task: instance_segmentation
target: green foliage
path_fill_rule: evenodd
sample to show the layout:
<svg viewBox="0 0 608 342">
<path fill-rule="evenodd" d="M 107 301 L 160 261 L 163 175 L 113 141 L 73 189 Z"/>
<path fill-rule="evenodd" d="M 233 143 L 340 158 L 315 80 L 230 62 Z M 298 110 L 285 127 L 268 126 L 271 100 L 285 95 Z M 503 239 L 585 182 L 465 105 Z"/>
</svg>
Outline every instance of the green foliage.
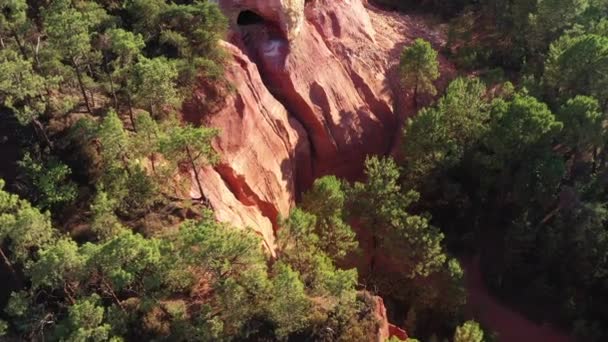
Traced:
<svg viewBox="0 0 608 342">
<path fill-rule="evenodd" d="M 392 159 L 381 159 L 376 156 L 366 159 L 365 168 L 367 179 L 365 183 L 356 182 L 347 196 L 351 199 L 351 212 L 355 214 L 362 219 L 365 226 L 373 234 L 373 238 L 376 244 L 375 249 L 382 250 L 403 265 L 403 270 L 408 277 L 427 276 L 434 272 L 444 264 L 446 257 L 441 246 L 443 235 L 437 228 L 431 225 L 426 217 L 408 213 L 407 209 L 418 200 L 419 194 L 413 191 L 403 193 L 399 182 L 400 170 Z"/>
<path fill-rule="evenodd" d="M 466 300 L 462 269 L 456 260 L 448 257 L 441 243 L 459 248 L 464 242 L 493 266 L 484 275 L 501 295 L 551 311 L 560 322 L 570 322 L 577 336 L 590 340 L 606 340 L 607 311 L 592 304 L 605 297 L 607 278 L 606 141 L 607 3 L 602 0 L 426 1 L 423 6 L 454 14 L 469 5 L 464 15 L 453 22 L 449 47 L 459 61 L 476 68 L 489 79 L 490 90 L 475 78 L 454 80 L 434 107 L 425 108 L 404 127 L 402 169 L 391 159 L 370 156 L 366 162 L 366 180 L 349 185 L 332 176 L 319 178 L 288 217 L 278 223 L 275 251 L 265 251 L 257 235 L 216 222 L 211 213 L 195 214 L 206 199 L 201 167 L 221 160 L 210 144 L 219 132 L 211 128 L 190 126 L 174 120 L 174 113 L 195 82 L 220 83 L 223 53 L 217 44 L 229 24 L 213 1 L 175 2 L 162 0 L 29 2 L 9 0 L 0 3 L 0 102 L 23 124 L 30 124 L 42 146 L 29 148 L 21 163 L 27 182 L 21 191 L 39 208 L 55 211 L 53 228 L 50 215 L 0 188 L 0 256 L 16 286 L 0 321 L 0 336 L 8 330 L 23 339 L 72 341 L 136 339 L 159 340 L 278 340 L 364 341 L 376 337 L 375 301 L 356 287 L 375 288 L 409 312 L 410 333 L 433 340 L 452 334 Z M 399 69 L 402 85 L 413 90 L 416 108 L 419 94 L 436 95 L 434 83 L 439 76 L 438 54 L 429 43 L 419 38 L 401 54 Z M 194 174 L 202 202 L 180 198 L 171 181 L 187 166 Z M 349 223 L 357 227 L 370 260 L 370 272 L 359 278 L 356 271 L 337 267 L 351 261 L 358 244 Z M 481 341 L 484 337 L 479 325 L 470 321 L 455 329 L 454 341 Z M 149 230 L 148 220 L 158 218 L 154 238 L 135 233 Z M 493 83 L 515 79 L 531 91 Z M 67 140 L 65 132 L 80 116 L 85 117 Z M 407 3 L 384 0 L 393 6 Z M 196 219 L 179 223 L 184 216 Z"/>
<path fill-rule="evenodd" d="M 135 104 L 147 109 L 154 115 L 158 117 L 163 105 L 178 106 L 180 99 L 176 86 L 176 80 L 178 76 L 178 72 L 173 62 L 162 57 L 150 59 L 142 57 L 133 67 L 133 73 L 131 77 L 129 87 L 134 98 Z"/>
<path fill-rule="evenodd" d="M 546 50 L 548 44 L 558 37 L 563 30 L 573 25 L 576 21 L 589 7 L 589 0 L 544 0 L 538 2 L 535 13 L 530 14 L 529 18 L 530 34 L 528 38 L 528 42 L 531 52 L 542 53 Z"/>
<path fill-rule="evenodd" d="M 81 253 L 77 244 L 72 240 L 68 238 L 60 238 L 52 244 L 40 250 L 38 254 L 38 258 L 34 261 L 29 263 L 27 267 L 26 272 L 32 283 L 32 288 L 37 290 L 44 288 L 61 288 L 72 282 L 76 282 L 81 279 L 85 280 L 87 275 L 85 272 L 86 256 Z"/>
<path fill-rule="evenodd" d="M 402 53 L 400 59 L 399 71 L 402 83 L 407 87 L 414 88 L 413 92 L 414 100 L 416 104 L 418 94 L 423 93 L 431 95 L 435 95 L 437 91 L 433 83 L 440 75 L 439 70 L 439 66 L 437 58 L 437 53 L 428 42 L 418 37 L 411 46 L 405 48 Z"/>
<path fill-rule="evenodd" d="M 3 320 L 0 320 L 0 337 L 3 336 L 5 336 L 7 334 L 8 330 L 9 327 L 7 322 Z"/>
<path fill-rule="evenodd" d="M 215 164 L 218 159 L 216 152 L 212 149 L 211 142 L 218 134 L 218 130 L 205 127 L 196 127 L 189 125 L 181 126 L 177 125 L 170 128 L 164 136 L 160 143 L 162 153 L 167 157 L 177 163 L 186 162 L 191 162 L 195 163 L 199 161 L 203 161 L 210 164 Z"/>
<path fill-rule="evenodd" d="M 564 35 L 552 44 L 546 61 L 544 77 L 545 83 L 555 91 L 556 95 L 564 99 L 573 97 L 577 95 L 587 95 L 598 99 L 605 111 L 608 98 L 607 86 L 608 82 L 607 74 L 608 70 L 608 37 L 591 34 L 587 34 L 579 36 Z"/>
<path fill-rule="evenodd" d="M 161 241 L 154 239 L 147 239 L 126 229 L 102 244 L 87 244 L 82 248 L 87 258 L 86 268 L 100 277 L 105 285 L 110 287 L 109 291 L 118 291 L 128 289 L 135 292 L 158 289 L 162 280 L 163 266 L 161 260 Z"/>
<path fill-rule="evenodd" d="M 57 205 L 68 204 L 74 201 L 77 195 L 77 186 L 68 178 L 71 174 L 71 170 L 68 166 L 53 158 L 45 163 L 33 159 L 29 153 L 26 153 L 19 164 L 31 182 L 33 188 L 37 192 L 34 196 L 35 202 L 41 209 L 50 209 Z"/>
<path fill-rule="evenodd" d="M 471 320 L 464 323 L 460 326 L 456 328 L 454 335 L 454 342 L 483 342 L 484 333 L 477 322 Z"/>
<path fill-rule="evenodd" d="M 22 0 L 7 0 L 2 2 L 1 6 L 2 12 L 0 16 L 0 29 L 2 30 L 3 36 L 18 32 L 25 26 L 27 19 L 26 13 L 28 5 L 26 1 Z"/>
<path fill-rule="evenodd" d="M 288 263 L 296 266 L 298 272 L 307 275 L 312 272 L 315 253 L 318 252 L 319 237 L 314 231 L 317 219 L 314 215 L 306 212 L 296 207 L 290 214 L 288 218 L 282 223 L 283 227 L 279 233 L 278 238 L 281 257 Z"/>
<path fill-rule="evenodd" d="M 344 215 L 346 197 L 341 181 L 334 176 L 326 176 L 316 180 L 310 190 L 303 195 L 301 207 L 316 216 L 316 220 L 315 231 L 319 238 L 320 248 L 333 259 L 340 259 L 356 249 L 358 244 L 354 233 L 351 228 L 344 220 Z"/>
<path fill-rule="evenodd" d="M 467 152 L 488 129 L 487 124 L 489 116 L 489 105 L 484 97 L 486 89 L 479 80 L 458 78 L 449 85 L 444 96 L 439 100 L 436 106 L 423 109 L 413 118 L 408 121 L 404 129 L 402 146 L 405 156 L 404 164 L 405 168 L 403 174 L 408 184 L 420 184 L 425 177 L 433 178 L 458 164 Z"/>
<path fill-rule="evenodd" d="M 121 28 L 113 28 L 106 31 L 109 41 L 109 47 L 111 51 L 117 55 L 116 62 L 119 66 L 123 66 L 130 65 L 141 52 L 141 50 L 145 47 L 145 43 L 141 34 L 125 30 Z"/>
<path fill-rule="evenodd" d="M 145 112 L 138 114 L 135 120 L 135 126 L 137 127 L 137 131 L 134 137 L 130 139 L 129 148 L 138 159 L 149 158 L 153 164 L 154 162 L 154 154 L 159 152 L 159 140 L 161 136 L 163 128 L 153 119 L 149 113 Z"/>
<path fill-rule="evenodd" d="M 20 262 L 25 262 L 36 249 L 44 247 L 53 240 L 55 235 L 51 226 L 50 217 L 48 213 L 42 213 L 28 202 L 20 199 L 15 195 L 10 194 L 3 190 L 4 185 L 4 181 L 0 179 L 0 240 L 3 244 L 6 243 L 11 254 L 11 259 Z"/>
<path fill-rule="evenodd" d="M 204 127 L 196 127 L 189 125 L 182 126 L 177 123 L 168 128 L 165 135 L 163 135 L 159 142 L 160 152 L 173 164 L 175 169 L 182 164 L 187 164 L 194 173 L 200 196 L 201 199 L 206 200 L 199 171 L 201 164 L 215 164 L 219 159 L 211 144 L 212 140 L 218 135 L 219 131 L 216 129 Z"/>
<path fill-rule="evenodd" d="M 273 292 L 276 296 L 268 310 L 273 321 L 277 323 L 276 335 L 279 339 L 283 339 L 290 334 L 301 330 L 305 328 L 308 322 L 308 314 L 312 304 L 305 294 L 304 289 L 304 285 L 300 280 L 297 274 L 289 265 L 282 263 L 276 263 L 273 268 L 274 276 L 272 282 Z"/>
<path fill-rule="evenodd" d="M 516 94 L 510 102 L 499 99 L 493 102 L 489 131 L 481 140 L 482 146 L 476 157 L 483 173 L 481 181 L 482 193 L 489 193 L 495 191 L 506 196 L 510 193 L 511 200 L 516 200 L 523 204 L 528 201 L 541 199 L 550 200 L 555 194 L 565 170 L 564 162 L 554 152 L 551 145 L 554 139 L 563 128 L 563 124 L 557 120 L 553 114 L 545 104 L 528 95 Z M 503 197 L 497 200 L 502 201 L 507 198 Z M 532 194 L 538 197 L 532 199 Z"/>
<path fill-rule="evenodd" d="M 167 28 L 161 32 L 161 41 L 175 45 L 181 55 L 189 59 L 211 53 L 215 52 L 217 41 L 222 38 L 227 27 L 227 19 L 222 15 L 218 6 L 209 2 L 195 2 L 191 5 L 171 4 L 162 16 Z"/>
<path fill-rule="evenodd" d="M 228 277 L 241 276 L 247 271 L 259 269 L 263 265 L 264 261 L 259 238 L 247 231 L 240 231 L 219 224 L 210 217 L 210 213 L 206 213 L 204 219 L 198 222 L 188 221 L 181 226 L 176 243 L 179 248 L 179 256 L 182 262 L 192 267 L 201 268 L 202 273 L 212 275 L 219 284 Z"/>
<path fill-rule="evenodd" d="M 28 124 L 45 112 L 46 108 L 46 104 L 42 96 L 43 91 L 45 87 L 45 78 L 35 72 L 31 61 L 23 58 L 23 56 L 12 50 L 2 49 L 0 52 L 0 102 L 12 110 L 19 121 L 23 125 Z"/>
<path fill-rule="evenodd" d="M 106 163 L 105 167 L 107 171 L 111 171 L 113 169 L 119 169 L 125 166 L 128 148 L 128 135 L 123 126 L 122 122 L 115 111 L 109 111 L 99 126 L 97 135 L 101 145 L 101 154 L 102 160 Z"/>
<path fill-rule="evenodd" d="M 317 221 L 316 216 L 297 208 L 291 212 L 289 217 L 282 222 L 282 228 L 279 232 L 277 242 L 280 251 L 279 258 L 299 273 L 307 287 L 317 296 L 332 296 L 338 298 L 355 287 L 357 274 L 355 270 L 340 270 L 335 267 L 329 254 L 324 251 L 325 244 L 316 233 Z"/>
<path fill-rule="evenodd" d="M 557 118 L 562 122 L 564 126 L 560 140 L 576 153 L 592 152 L 597 150 L 603 143 L 605 131 L 603 124 L 605 117 L 600 108 L 598 101 L 593 98 L 585 96 L 576 96 L 565 103 L 557 113 Z"/>
<path fill-rule="evenodd" d="M 512 101 L 497 100 L 493 104 L 491 112 L 491 118 L 490 131 L 484 139 L 484 145 L 491 153 L 491 157 L 483 160 L 494 168 L 499 169 L 504 168 L 509 161 L 519 158 L 531 148 L 544 143 L 550 143 L 552 138 L 563 128 L 563 124 L 557 120 L 546 105 L 530 96 L 517 94 Z"/>
<path fill-rule="evenodd" d="M 91 205 L 92 216 L 91 229 L 100 239 L 106 239 L 114 236 L 123 229 L 115 213 L 118 204 L 116 200 L 109 198 L 107 193 L 99 189 Z"/>
<path fill-rule="evenodd" d="M 55 332 L 55 336 L 62 341 L 107 341 L 109 337 L 111 326 L 103 323 L 104 315 L 104 308 L 98 305 L 100 298 L 94 295 L 90 297 L 81 299 L 68 308 L 68 317 L 58 325 Z"/>
<path fill-rule="evenodd" d="M 85 19 L 91 19 L 84 13 L 73 7 L 72 2 L 65 0 L 53 1 L 44 16 L 46 30 L 48 35 L 50 45 L 55 49 L 61 53 L 76 66 L 91 52 L 90 29 L 99 22 L 87 20 Z"/>
<path fill-rule="evenodd" d="M 110 111 L 99 126 L 96 133 L 101 149 L 100 154 L 103 164 L 103 170 L 100 191 L 105 191 L 110 198 L 117 203 L 112 204 L 115 209 L 119 209 L 126 214 L 135 214 L 139 212 L 145 212 L 157 201 L 158 193 L 158 187 L 141 164 L 141 159 L 148 156 L 137 154 L 142 150 L 132 148 L 139 137 L 126 131 L 121 120 L 114 111 Z M 149 145 L 147 149 L 157 149 L 159 146 Z M 111 204 L 106 201 L 105 208 Z M 109 229 L 112 227 L 108 226 L 102 229 Z"/>
<path fill-rule="evenodd" d="M 29 309 L 28 304 L 29 298 L 27 293 L 23 291 L 18 292 L 12 292 L 9 299 L 7 304 L 4 309 L 4 312 L 10 316 L 17 317 L 21 317 L 25 316 Z"/>
</svg>

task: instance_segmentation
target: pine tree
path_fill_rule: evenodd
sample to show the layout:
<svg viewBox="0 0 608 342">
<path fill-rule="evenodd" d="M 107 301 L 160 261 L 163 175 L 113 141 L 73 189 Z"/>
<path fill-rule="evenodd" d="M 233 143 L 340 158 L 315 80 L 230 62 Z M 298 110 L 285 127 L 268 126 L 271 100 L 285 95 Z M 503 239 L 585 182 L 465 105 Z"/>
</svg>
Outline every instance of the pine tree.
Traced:
<svg viewBox="0 0 608 342">
<path fill-rule="evenodd" d="M 319 237 L 320 248 L 330 257 L 335 260 L 342 258 L 349 253 L 354 251 L 358 244 L 354 233 L 349 225 L 345 221 L 345 206 L 346 196 L 340 180 L 334 176 L 326 176 L 316 180 L 313 185 L 312 189 L 305 193 L 303 196 L 301 207 L 316 216 L 316 233 Z"/>
<path fill-rule="evenodd" d="M 413 89 L 413 94 L 414 108 L 418 110 L 418 97 L 419 93 L 425 93 L 431 95 L 435 95 L 437 91 L 433 83 L 440 75 L 439 70 L 439 66 L 437 58 L 437 53 L 428 42 L 418 37 L 411 46 L 405 48 L 401 54 L 400 63 L 400 74 L 403 85 Z"/>
<path fill-rule="evenodd" d="M 199 169 L 203 163 L 210 164 L 217 163 L 218 157 L 211 144 L 212 139 L 216 137 L 218 133 L 217 129 L 208 128 L 203 126 L 199 127 L 188 125 L 182 126 L 177 124 L 167 129 L 160 142 L 160 149 L 164 157 L 172 161 L 175 165 L 184 164 L 188 165 L 194 174 L 200 197 L 198 199 L 208 203 L 208 199 L 205 195 Z"/>
<path fill-rule="evenodd" d="M 374 274 L 377 254 L 381 251 L 403 263 L 405 272 L 408 277 L 427 276 L 440 268 L 447 260 L 441 246 L 443 235 L 437 228 L 431 225 L 425 217 L 408 213 L 406 209 L 418 200 L 419 194 L 413 191 L 403 193 L 399 182 L 400 170 L 392 159 L 383 159 L 374 156 L 366 160 L 365 171 L 367 179 L 365 183 L 358 182 L 354 184 L 348 193 L 350 211 L 353 216 L 362 219 L 365 228 L 370 230 L 372 237 L 372 246 L 370 266 L 370 273 Z"/>
</svg>

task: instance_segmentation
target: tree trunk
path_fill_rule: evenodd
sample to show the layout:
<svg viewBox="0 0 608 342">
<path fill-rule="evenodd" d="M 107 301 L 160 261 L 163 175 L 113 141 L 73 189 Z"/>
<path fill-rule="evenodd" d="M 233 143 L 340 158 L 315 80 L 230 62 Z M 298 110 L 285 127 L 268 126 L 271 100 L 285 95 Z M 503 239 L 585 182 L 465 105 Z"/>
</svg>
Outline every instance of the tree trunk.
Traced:
<svg viewBox="0 0 608 342">
<path fill-rule="evenodd" d="M 375 233 L 372 236 L 372 247 L 370 263 L 370 276 L 374 275 L 376 260 L 376 252 L 378 244 L 378 239 Z"/>
<path fill-rule="evenodd" d="M 195 179 L 197 183 L 199 189 L 200 195 L 200 199 L 206 202 L 207 200 L 206 195 L 205 197 L 204 193 L 198 170 L 195 164 L 195 161 L 192 156 L 190 149 L 186 145 L 186 150 L 190 163 L 195 175 Z"/>
<path fill-rule="evenodd" d="M 114 85 L 113 78 L 111 74 L 112 73 L 107 72 L 109 79 L 110 85 L 110 89 L 112 94 L 114 105 L 117 111 L 118 109 L 118 101 Z"/>
<path fill-rule="evenodd" d="M 133 128 L 134 132 L 138 133 L 137 132 L 137 128 L 135 122 L 132 103 L 131 96 L 131 95 L 128 91 L 127 93 L 127 97 L 128 107 L 129 118 Z"/>
<path fill-rule="evenodd" d="M 20 52 L 25 60 L 26 58 L 27 60 L 27 54 L 23 45 L 19 37 L 15 31 L 13 30 L 11 33 L 16 42 Z"/>
<path fill-rule="evenodd" d="M 41 122 L 36 118 L 32 119 L 32 124 L 34 128 L 34 130 L 37 134 L 47 145 L 52 152 L 53 148 L 53 145 L 48 136 Z"/>
<path fill-rule="evenodd" d="M 156 164 L 155 160 L 156 158 L 155 154 L 153 152 L 149 157 L 151 163 L 152 173 L 153 171 L 154 175 L 157 175 Z"/>
<path fill-rule="evenodd" d="M 94 77 L 93 72 L 91 68 L 91 67 L 90 63 L 87 63 L 87 68 L 89 76 L 92 78 Z M 95 100 L 94 95 L 92 91 L 89 91 L 90 95 L 91 94 L 90 98 L 92 107 L 95 107 Z M 117 107 L 116 110 L 118 110 Z"/>
<path fill-rule="evenodd" d="M 82 76 L 80 69 L 78 65 L 74 59 L 72 57 L 72 64 L 75 70 L 80 89 L 87 108 L 87 111 L 91 114 L 92 114 L 92 110 L 91 106 L 89 102 L 88 96 L 86 92 L 86 89 L 83 83 Z"/>
<path fill-rule="evenodd" d="M 594 146 L 593 149 L 593 158 L 592 169 L 592 173 L 595 174 L 597 169 L 597 165 L 598 151 L 597 147 Z"/>
<path fill-rule="evenodd" d="M 123 312 L 126 312 L 126 310 L 121 302 L 117 296 L 111 285 L 108 284 L 105 279 L 102 279 L 102 283 L 107 289 L 110 294 L 113 298 L 115 302 L 120 308 Z"/>
<path fill-rule="evenodd" d="M 559 203 L 558 203 L 557 207 L 546 215 L 542 220 L 541 219 L 540 225 L 544 225 L 545 224 L 550 220 L 557 215 L 557 214 L 561 209 L 561 207 Z"/>
<path fill-rule="evenodd" d="M 73 292 L 74 292 L 70 285 L 69 285 L 66 283 L 64 283 L 63 291 L 68 299 L 69 303 L 73 305 L 76 301 L 74 297 L 73 296 Z"/>
<path fill-rule="evenodd" d="M 16 276 L 16 272 L 13 265 L 12 264 L 2 249 L 1 247 L 0 250 L 0 255 L 2 258 L 5 264 L 9 269 L 11 273 L 15 276 Z"/>
<path fill-rule="evenodd" d="M 34 66 L 34 70 L 39 73 L 40 73 L 40 67 L 41 63 L 39 58 L 40 40 L 41 42 L 40 35 L 37 36 L 37 41 L 36 45 L 33 50 Z M 48 82 L 44 82 L 44 86 L 46 94 L 46 98 L 44 98 L 47 107 L 47 111 L 50 107 L 51 91 L 47 83 Z"/>
<path fill-rule="evenodd" d="M 413 96 L 413 102 L 416 113 L 418 110 L 418 85 L 416 85 L 414 89 Z"/>
</svg>

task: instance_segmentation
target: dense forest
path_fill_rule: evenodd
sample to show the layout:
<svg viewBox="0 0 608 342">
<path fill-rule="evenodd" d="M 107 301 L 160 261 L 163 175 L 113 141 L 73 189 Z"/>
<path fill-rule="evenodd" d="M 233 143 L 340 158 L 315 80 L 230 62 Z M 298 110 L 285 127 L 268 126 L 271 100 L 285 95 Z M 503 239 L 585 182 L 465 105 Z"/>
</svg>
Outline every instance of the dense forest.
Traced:
<svg viewBox="0 0 608 342">
<path fill-rule="evenodd" d="M 608 340 L 608 245 L 608 129 L 608 0 L 508 0 L 452 1 L 376 0 L 394 11 L 434 12 L 448 26 L 448 42 L 442 52 L 421 38 L 405 47 L 398 62 L 400 79 L 417 112 L 402 127 L 400 152 L 395 156 L 368 156 L 362 180 L 351 182 L 332 176 L 317 178 L 288 216 L 280 218 L 275 255 L 266 250 L 257 234 L 216 221 L 203 187 L 199 166 L 216 164 L 220 157 L 211 143 L 221 133 L 217 128 L 185 124 L 179 109 L 197 87 L 204 85 L 208 107 L 233 90 L 223 73 L 226 55 L 218 43 L 226 34 L 229 23 L 214 1 L 116 0 L 0 0 L 0 151 L 3 160 L 0 187 L 0 339 L 35 341 L 230 341 L 372 341 L 378 332 L 374 295 L 385 297 L 396 324 L 421 341 L 481 342 L 494 340 L 493 333 L 467 318 L 462 258 L 480 256 L 483 277 L 494 293 L 530 317 L 555 324 L 583 342 Z M 439 52 L 456 64 L 460 75 L 443 90 L 435 86 L 440 75 Z M 364 268 L 356 262 L 364 253 L 370 261 Z M 360 247 L 362 230 L 372 243 Z"/>
</svg>

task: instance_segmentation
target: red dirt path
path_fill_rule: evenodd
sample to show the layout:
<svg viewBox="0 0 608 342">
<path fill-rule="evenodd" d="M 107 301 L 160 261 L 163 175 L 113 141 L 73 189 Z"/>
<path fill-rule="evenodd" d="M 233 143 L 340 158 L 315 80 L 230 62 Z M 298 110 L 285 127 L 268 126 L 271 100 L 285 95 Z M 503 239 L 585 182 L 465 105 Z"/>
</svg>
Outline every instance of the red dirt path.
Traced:
<svg viewBox="0 0 608 342">
<path fill-rule="evenodd" d="M 540 325 L 526 318 L 521 314 L 509 308 L 492 296 L 489 292 L 483 281 L 479 267 L 479 261 L 477 257 L 473 260 L 470 260 L 463 263 L 465 270 L 465 280 L 468 296 L 467 308 L 472 317 L 494 332 L 498 333 L 498 342 L 573 342 L 574 340 L 566 334 L 546 324 Z"/>
</svg>

